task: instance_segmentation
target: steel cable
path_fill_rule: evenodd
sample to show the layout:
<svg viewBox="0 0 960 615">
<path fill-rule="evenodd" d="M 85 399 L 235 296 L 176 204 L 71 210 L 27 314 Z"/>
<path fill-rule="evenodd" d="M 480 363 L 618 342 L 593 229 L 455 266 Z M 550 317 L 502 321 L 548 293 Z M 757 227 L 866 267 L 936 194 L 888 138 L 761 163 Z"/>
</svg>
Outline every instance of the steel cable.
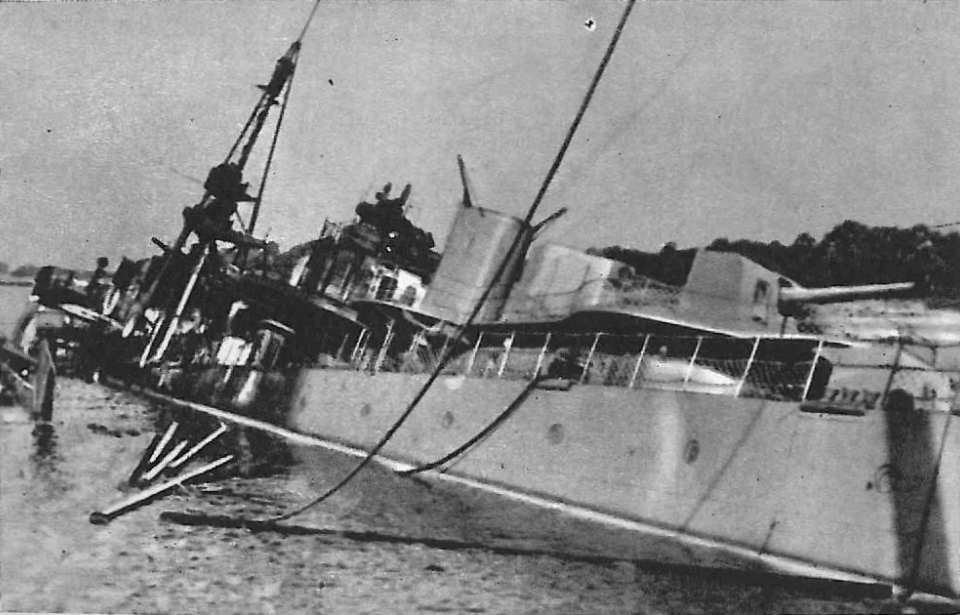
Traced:
<svg viewBox="0 0 960 615">
<path fill-rule="evenodd" d="M 287 513 L 266 519 L 263 521 L 283 521 L 294 517 L 321 503 L 336 493 L 351 481 L 362 469 L 366 467 L 391 439 L 418 405 L 440 375 L 455 351 L 458 344 L 463 338 L 467 329 L 473 322 L 522 243 L 523 229 L 528 228 L 561 163 L 601 79 L 616 47 L 636 0 L 629 0 L 585 96 L 557 154 L 518 232 L 493 276 L 465 322 L 458 327 L 457 332 L 430 376 L 401 415 L 363 459 L 342 479 L 324 493 L 303 505 Z"/>
<path fill-rule="evenodd" d="M 460 446 L 441 458 L 429 463 L 408 470 L 396 471 L 399 476 L 410 476 L 434 469 L 458 457 L 485 438 L 502 424 L 523 402 L 536 387 L 538 383 L 542 380 L 538 374 L 528 383 L 517 397 L 496 417 L 484 428 Z"/>
</svg>

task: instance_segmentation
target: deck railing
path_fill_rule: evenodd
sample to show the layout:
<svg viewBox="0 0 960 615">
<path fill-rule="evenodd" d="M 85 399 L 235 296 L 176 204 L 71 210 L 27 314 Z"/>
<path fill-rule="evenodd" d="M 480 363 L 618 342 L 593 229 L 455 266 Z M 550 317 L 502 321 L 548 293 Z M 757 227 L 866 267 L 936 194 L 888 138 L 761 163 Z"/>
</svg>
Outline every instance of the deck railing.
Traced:
<svg viewBox="0 0 960 615">
<path fill-rule="evenodd" d="M 890 392 L 900 390 L 908 393 L 917 409 L 946 411 L 960 407 L 956 401 L 960 387 L 960 371 L 936 370 L 894 344 L 867 351 L 852 352 L 811 339 L 793 340 L 782 338 L 736 338 L 704 335 L 683 337 L 656 335 L 620 336 L 606 333 L 578 334 L 511 332 L 478 332 L 444 368 L 445 373 L 485 379 L 527 380 L 538 374 L 547 379 L 561 380 L 580 385 L 674 390 L 696 393 L 803 402 L 825 407 L 867 411 L 886 407 Z M 428 373 L 435 368 L 444 348 L 439 340 L 429 340 L 422 334 L 401 343 L 391 328 L 373 344 L 368 333 L 343 347 L 338 365 L 374 372 Z"/>
</svg>

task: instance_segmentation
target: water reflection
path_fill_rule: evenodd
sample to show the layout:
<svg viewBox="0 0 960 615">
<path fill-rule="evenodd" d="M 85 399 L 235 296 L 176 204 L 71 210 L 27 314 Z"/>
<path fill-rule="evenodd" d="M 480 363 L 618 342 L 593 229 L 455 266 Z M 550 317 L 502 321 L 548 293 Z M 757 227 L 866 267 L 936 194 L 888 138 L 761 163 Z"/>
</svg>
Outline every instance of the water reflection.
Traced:
<svg viewBox="0 0 960 615">
<path fill-rule="evenodd" d="M 59 482 L 61 472 L 60 468 L 63 458 L 59 451 L 58 438 L 53 425 L 47 422 L 38 422 L 32 431 L 33 445 L 29 460 L 35 478 L 50 480 L 54 482 Z"/>
<path fill-rule="evenodd" d="M 195 459 L 215 459 L 227 454 L 233 454 L 236 460 L 227 467 L 237 475 L 248 478 L 273 476 L 287 473 L 297 462 L 288 441 L 282 437 L 256 428 L 230 423 L 225 433 L 204 446 Z M 182 441 L 187 443 L 187 449 L 199 443 L 225 425 L 219 418 L 161 402 L 151 404 L 151 411 L 148 416 L 150 427 L 157 436 L 164 434 L 172 424 L 176 425 L 165 451 Z M 262 420 L 264 412 L 254 410 L 247 413 L 257 420 Z"/>
<path fill-rule="evenodd" d="M 57 437 L 56 432 L 52 424 L 44 422 L 39 422 L 34 428 L 32 432 L 34 440 L 34 448 L 32 458 L 36 463 L 45 465 L 53 462 L 58 457 L 57 450 Z"/>
</svg>

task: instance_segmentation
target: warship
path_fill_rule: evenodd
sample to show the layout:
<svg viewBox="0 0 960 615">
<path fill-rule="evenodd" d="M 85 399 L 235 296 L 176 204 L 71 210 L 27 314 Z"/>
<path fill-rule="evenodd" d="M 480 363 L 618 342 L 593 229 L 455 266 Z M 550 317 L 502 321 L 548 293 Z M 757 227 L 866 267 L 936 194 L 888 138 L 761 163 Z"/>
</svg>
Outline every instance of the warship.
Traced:
<svg viewBox="0 0 960 615">
<path fill-rule="evenodd" d="M 473 490 L 559 520 L 524 529 L 554 533 L 557 548 L 637 559 L 659 558 L 677 563 L 881 584 L 956 601 L 960 598 L 960 426 L 956 381 L 932 360 L 930 338 L 846 334 L 817 322 L 817 306 L 917 293 L 912 282 L 809 289 L 740 255 L 708 250 L 666 250 L 650 255 L 643 270 L 603 256 L 539 238 L 558 213 L 535 221 L 476 204 L 464 160 L 457 160 L 464 191 L 442 250 L 405 215 L 410 185 L 396 194 L 388 183 L 346 223 L 326 222 L 316 239 L 285 252 L 254 234 L 264 186 L 252 195 L 243 173 L 271 113 L 285 111 L 300 49 L 299 39 L 278 61 L 243 130 L 224 160 L 209 171 L 201 201 L 183 211 L 183 230 L 173 242 L 154 240 L 163 253 L 142 261 L 125 260 L 97 293 L 73 293 L 72 281 L 49 272 L 37 280 L 35 314 L 24 320 L 13 340 L 27 351 L 40 339 L 59 341 L 55 354 L 98 377 L 109 375 L 185 401 L 187 407 L 274 425 L 327 442 L 331 448 L 449 488 Z M 53 312 L 75 322 L 68 336 L 62 326 L 36 327 L 36 318 Z M 246 224 L 237 213 L 251 206 Z"/>
</svg>

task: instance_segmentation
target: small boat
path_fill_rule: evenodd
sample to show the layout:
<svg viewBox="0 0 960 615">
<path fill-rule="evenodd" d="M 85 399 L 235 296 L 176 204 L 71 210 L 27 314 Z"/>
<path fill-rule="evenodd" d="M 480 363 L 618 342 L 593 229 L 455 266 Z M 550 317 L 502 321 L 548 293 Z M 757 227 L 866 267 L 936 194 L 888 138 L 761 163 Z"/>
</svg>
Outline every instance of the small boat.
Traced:
<svg viewBox="0 0 960 615">
<path fill-rule="evenodd" d="M 43 421 L 50 421 L 52 417 L 56 385 L 56 370 L 49 344 L 45 339 L 37 343 L 36 358 L 26 353 L 5 338 L 0 336 L 0 398 L 29 410 L 34 418 Z"/>
</svg>

